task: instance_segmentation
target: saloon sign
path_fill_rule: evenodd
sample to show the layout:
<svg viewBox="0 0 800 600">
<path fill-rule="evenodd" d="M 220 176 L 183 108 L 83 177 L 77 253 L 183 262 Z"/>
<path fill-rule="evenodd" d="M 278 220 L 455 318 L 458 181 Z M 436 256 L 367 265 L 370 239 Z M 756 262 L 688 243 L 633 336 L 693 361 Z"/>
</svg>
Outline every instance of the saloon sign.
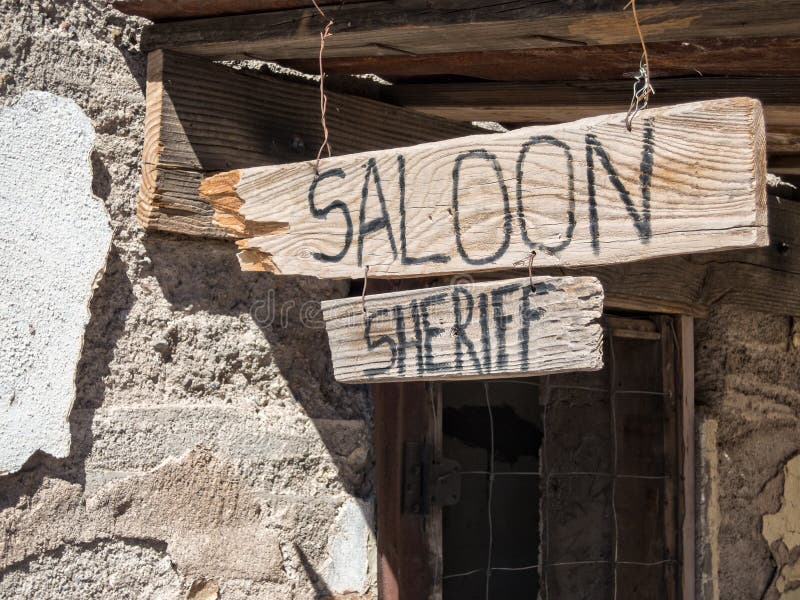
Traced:
<svg viewBox="0 0 800 600">
<path fill-rule="evenodd" d="M 524 128 L 509 133 L 473 136 L 410 147 L 337 157 L 314 162 L 251 168 L 219 174 L 202 182 L 201 193 L 215 209 L 215 221 L 239 237 L 240 261 L 244 269 L 337 278 L 377 277 L 395 278 L 507 269 L 536 254 L 536 266 L 578 266 L 625 262 L 660 256 L 767 245 L 765 135 L 761 105 L 753 99 L 734 98 L 643 111 L 631 133 L 625 128 L 624 115 L 605 116 L 558 126 Z M 324 302 L 323 308 L 336 378 L 346 382 L 489 378 L 602 368 L 600 319 L 603 293 L 596 278 L 562 277 L 451 286 Z"/>
<path fill-rule="evenodd" d="M 370 277 L 402 277 L 506 269 L 537 251 L 536 266 L 573 266 L 616 263 L 659 256 L 766 245 L 765 137 L 761 105 L 753 99 L 733 98 L 643 111 L 632 132 L 625 130 L 624 115 L 603 116 L 558 126 L 526 128 L 503 134 L 479 135 L 410 147 L 324 159 L 316 172 L 314 162 L 252 168 L 223 173 L 203 181 L 200 192 L 215 207 L 217 223 L 228 225 L 239 237 L 240 257 L 244 269 L 339 278 L 362 278 L 368 265 Z"/>
</svg>

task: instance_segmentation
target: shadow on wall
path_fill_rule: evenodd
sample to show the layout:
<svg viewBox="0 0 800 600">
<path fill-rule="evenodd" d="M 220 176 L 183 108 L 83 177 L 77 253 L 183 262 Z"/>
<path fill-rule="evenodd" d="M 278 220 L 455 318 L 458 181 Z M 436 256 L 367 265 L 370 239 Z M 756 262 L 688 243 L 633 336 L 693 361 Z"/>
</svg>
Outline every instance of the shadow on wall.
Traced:
<svg viewBox="0 0 800 600">
<path fill-rule="evenodd" d="M 364 388 L 344 387 L 334 380 L 327 336 L 319 307 L 320 300 L 341 295 L 342 285 L 310 277 L 291 277 L 242 271 L 235 255 L 235 247 L 229 242 L 205 240 L 151 233 L 145 240 L 145 246 L 152 263 L 152 271 L 166 299 L 178 310 L 248 318 L 256 323 L 269 345 L 270 355 L 264 357 L 264 369 L 272 362 L 285 380 L 294 398 L 314 425 L 338 471 L 340 483 L 350 495 L 362 498 L 369 496 L 372 490 L 372 480 L 363 460 L 353 462 L 351 455 L 354 440 L 344 439 L 348 431 L 337 427 L 337 421 L 358 420 L 371 424 L 371 404 Z"/>
</svg>

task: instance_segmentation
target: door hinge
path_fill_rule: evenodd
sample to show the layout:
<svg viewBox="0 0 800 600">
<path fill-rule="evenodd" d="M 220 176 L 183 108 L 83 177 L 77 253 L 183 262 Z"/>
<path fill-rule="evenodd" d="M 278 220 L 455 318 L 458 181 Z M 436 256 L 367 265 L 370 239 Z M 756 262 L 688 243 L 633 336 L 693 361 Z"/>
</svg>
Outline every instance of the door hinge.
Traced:
<svg viewBox="0 0 800 600">
<path fill-rule="evenodd" d="M 404 446 L 403 467 L 403 485 L 402 508 L 403 513 L 425 515 L 430 514 L 432 506 L 450 506 L 459 503 L 461 482 L 459 463 L 455 460 L 444 458 L 434 463 L 432 446 L 418 442 L 406 442 Z"/>
</svg>

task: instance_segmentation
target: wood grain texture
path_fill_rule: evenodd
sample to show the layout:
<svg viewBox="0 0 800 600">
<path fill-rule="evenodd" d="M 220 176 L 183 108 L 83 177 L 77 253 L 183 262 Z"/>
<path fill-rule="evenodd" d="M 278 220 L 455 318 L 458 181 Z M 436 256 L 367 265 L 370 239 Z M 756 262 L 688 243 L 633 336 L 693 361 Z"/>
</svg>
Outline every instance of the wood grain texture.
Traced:
<svg viewBox="0 0 800 600">
<path fill-rule="evenodd" d="M 637 69 L 641 55 L 641 46 L 637 43 L 599 46 L 587 45 L 487 52 L 486 51 L 413 55 L 334 57 L 325 59 L 325 71 L 330 74 L 351 74 L 374 73 L 392 81 L 447 75 L 498 81 L 618 80 L 631 77 Z M 688 42 L 647 42 L 651 61 L 651 77 L 656 78 L 684 76 L 760 76 L 765 77 L 800 76 L 800 39 L 796 38 L 704 39 Z M 281 61 L 286 65 L 310 73 L 318 72 L 318 64 L 315 58 L 295 59 Z M 622 85 L 628 91 L 630 85 Z"/>
<path fill-rule="evenodd" d="M 425 0 L 383 1 L 341 5 L 331 12 L 335 21 L 333 37 L 326 41 L 326 56 L 408 55 L 524 49 L 542 47 L 636 43 L 638 39 L 630 12 L 610 0 L 580 0 L 573 2 L 487 2 L 483 0 L 441 0 L 435 3 Z M 292 59 L 314 57 L 318 52 L 318 33 L 324 22 L 311 5 L 303 9 L 158 24 L 146 30 L 143 43 L 147 49 L 170 48 L 204 56 L 233 58 Z M 800 22 L 800 0 L 782 0 L 771 3 L 767 11 L 760 0 L 728 0 L 708 1 L 686 0 L 642 0 L 637 6 L 643 33 L 648 42 L 683 41 L 716 37 L 741 38 L 796 36 Z"/>
<path fill-rule="evenodd" d="M 691 316 L 682 315 L 676 319 L 680 363 L 679 368 L 681 390 L 680 394 L 681 452 L 681 500 L 682 508 L 681 536 L 681 576 L 682 598 L 693 598 L 695 594 L 696 572 L 695 526 L 696 512 L 695 508 L 697 500 L 696 496 L 695 429 L 695 383 L 694 320 Z"/>
<path fill-rule="evenodd" d="M 126 14 L 144 17 L 154 21 L 159 21 L 242 14 L 265 11 L 303 8 L 309 5 L 308 0 L 113 0 L 111 3 L 114 8 Z M 320 6 L 336 4 L 338 0 L 316 0 Z"/>
<path fill-rule="evenodd" d="M 796 235 L 800 228 L 800 202 L 769 196 L 768 207 L 770 245 L 763 248 L 661 258 L 634 263 L 574 269 L 544 268 L 534 270 L 537 274 L 585 276 L 596 276 L 602 283 L 605 293 L 605 306 L 616 309 L 658 312 L 706 317 L 712 306 L 721 304 L 738 306 L 748 310 L 784 315 L 800 314 L 800 243 Z M 473 279 L 519 277 L 526 271 L 522 269 L 510 269 L 487 274 L 474 274 Z M 443 284 L 448 278 L 432 279 L 431 285 Z"/>
<path fill-rule="evenodd" d="M 537 83 L 525 82 L 472 82 L 392 85 L 383 89 L 382 98 L 386 101 L 431 115 L 453 120 L 470 121 L 480 120 L 513 123 L 517 125 L 559 123 L 570 120 L 627 110 L 631 95 L 630 82 L 613 81 L 580 81 Z M 699 77 L 666 78 L 653 81 L 656 92 L 651 98 L 650 107 L 656 107 L 685 102 L 740 96 L 756 97 L 764 106 L 768 135 L 768 152 L 799 153 L 798 136 L 800 132 L 800 102 L 795 91 L 800 85 L 800 77 Z"/>
<path fill-rule="evenodd" d="M 662 256 L 767 245 L 763 121 L 759 102 L 741 98 L 646 110 L 628 133 L 622 115 L 604 116 L 559 126 L 523 129 L 503 134 L 474 136 L 407 148 L 323 160 L 317 177 L 313 162 L 245 169 L 205 179 L 200 192 L 216 209 L 215 221 L 247 237 L 238 242 L 242 268 L 290 274 L 359 278 L 369 264 L 371 277 L 388 278 L 504 269 L 523 261 L 536 249 L 535 268 L 550 266 L 572 267 L 618 263 Z"/>
<path fill-rule="evenodd" d="M 603 291 L 598 281 L 590 277 L 536 277 L 532 288 L 529 278 L 398 292 L 368 296 L 363 307 L 360 297 L 323 301 L 322 308 L 330 343 L 335 376 L 338 381 L 351 383 L 386 381 L 458 379 L 490 379 L 523 375 L 528 376 L 573 371 L 597 370 L 602 368 L 602 329 L 599 323 L 603 308 Z"/>
<path fill-rule="evenodd" d="M 197 193 L 203 175 L 217 171 L 310 159 L 315 156 L 322 139 L 319 117 L 319 91 L 312 82 L 307 85 L 242 72 L 198 58 L 157 50 L 148 56 L 145 132 L 142 166 L 142 182 L 138 198 L 138 218 L 144 228 L 198 236 L 227 238 L 236 237 L 236 233 L 212 223 L 213 209 Z M 334 153 L 339 154 L 401 146 L 469 134 L 477 130 L 468 124 L 449 122 L 364 98 L 329 92 L 327 121 Z"/>
</svg>

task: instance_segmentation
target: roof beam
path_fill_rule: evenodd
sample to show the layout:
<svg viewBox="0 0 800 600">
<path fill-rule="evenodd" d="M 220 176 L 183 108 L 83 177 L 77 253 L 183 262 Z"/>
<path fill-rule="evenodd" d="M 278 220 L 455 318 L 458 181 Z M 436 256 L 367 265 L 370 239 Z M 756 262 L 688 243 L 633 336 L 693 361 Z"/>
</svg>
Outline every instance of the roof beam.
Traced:
<svg viewBox="0 0 800 600">
<path fill-rule="evenodd" d="M 553 47 L 635 43 L 639 40 L 629 11 L 622 11 L 619 3 L 611 0 L 578 0 L 574 2 L 514 0 L 500 3 L 481 0 L 443 0 L 433 3 L 426 0 L 380 1 L 341 5 L 328 11 L 334 20 L 333 35 L 326 41 L 325 52 L 327 57 L 408 55 L 514 50 Z M 235 59 L 256 58 L 267 60 L 313 58 L 319 54 L 319 32 L 325 21 L 312 5 L 305 8 L 156 24 L 146 30 L 142 43 L 147 49 L 169 48 L 207 57 Z M 688 41 L 706 38 L 747 38 L 796 36 L 800 26 L 800 0 L 776 0 L 765 10 L 762 0 L 642 0 L 637 8 L 643 33 L 648 42 Z"/>
</svg>

